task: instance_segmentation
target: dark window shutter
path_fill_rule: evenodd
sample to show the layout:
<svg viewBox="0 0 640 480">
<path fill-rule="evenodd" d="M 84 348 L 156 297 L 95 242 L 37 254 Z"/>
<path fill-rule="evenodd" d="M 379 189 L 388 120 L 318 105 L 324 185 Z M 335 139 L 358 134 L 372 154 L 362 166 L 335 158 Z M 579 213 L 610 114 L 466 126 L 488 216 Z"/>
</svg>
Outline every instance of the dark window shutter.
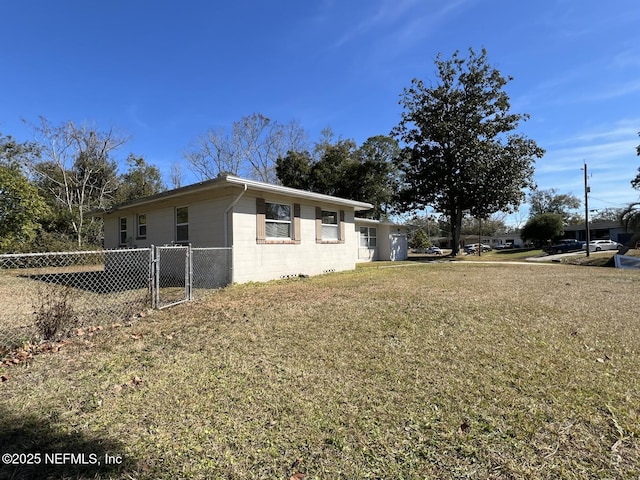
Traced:
<svg viewBox="0 0 640 480">
<path fill-rule="evenodd" d="M 321 207 L 316 207 L 315 214 L 316 212 L 315 218 L 316 218 L 315 222 L 316 228 L 315 227 L 316 235 L 316 243 L 321 243 L 322 241 L 322 211 Z"/>
<path fill-rule="evenodd" d="M 266 225 L 265 221 L 266 207 L 265 200 L 262 198 L 256 198 L 256 239 L 257 243 L 265 243 L 266 235 Z"/>
<path fill-rule="evenodd" d="M 293 230 L 293 240 L 299 244 L 301 240 L 301 219 L 300 221 L 301 213 L 301 205 L 296 203 L 294 206 Z"/>
</svg>

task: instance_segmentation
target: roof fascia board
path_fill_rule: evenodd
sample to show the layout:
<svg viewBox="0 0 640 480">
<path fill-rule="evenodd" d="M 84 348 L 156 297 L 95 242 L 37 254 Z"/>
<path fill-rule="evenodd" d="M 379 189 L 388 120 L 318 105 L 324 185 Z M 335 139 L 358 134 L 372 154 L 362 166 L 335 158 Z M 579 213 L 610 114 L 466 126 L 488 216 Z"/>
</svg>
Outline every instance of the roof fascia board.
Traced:
<svg viewBox="0 0 640 480">
<path fill-rule="evenodd" d="M 318 193 L 256 181 L 230 175 L 224 176 L 171 190 L 154 195 L 118 205 L 109 210 L 100 212 L 92 212 L 93 215 L 102 215 L 131 208 L 150 204 L 159 201 L 172 199 L 187 195 L 229 186 L 235 186 L 246 187 L 252 190 L 272 193 L 284 195 L 337 205 L 353 207 L 355 211 L 370 210 L 374 205 L 364 202 L 360 202 Z"/>
<path fill-rule="evenodd" d="M 303 190 L 251 180 L 245 179 L 229 175 L 225 178 L 228 183 L 242 186 L 245 185 L 250 189 L 296 197 L 304 198 L 317 201 L 347 206 L 352 206 L 357 211 L 372 209 L 373 205 L 365 202 L 361 202 Z"/>
</svg>

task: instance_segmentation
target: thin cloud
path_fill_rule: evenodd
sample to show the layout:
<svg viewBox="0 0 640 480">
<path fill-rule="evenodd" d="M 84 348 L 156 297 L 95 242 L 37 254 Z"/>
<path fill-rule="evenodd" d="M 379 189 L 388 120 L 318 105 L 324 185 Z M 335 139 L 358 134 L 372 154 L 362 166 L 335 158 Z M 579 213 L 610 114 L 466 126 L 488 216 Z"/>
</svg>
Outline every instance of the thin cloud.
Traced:
<svg viewBox="0 0 640 480">
<path fill-rule="evenodd" d="M 373 13 L 364 18 L 350 30 L 346 32 L 334 43 L 334 47 L 340 47 L 356 38 L 366 34 L 375 29 L 395 23 L 398 18 L 402 16 L 420 2 L 413 0 L 403 0 L 399 1 L 387 0 L 382 0 L 377 6 Z"/>
<path fill-rule="evenodd" d="M 630 139 L 636 137 L 640 128 L 640 118 L 632 118 L 628 119 L 622 119 L 615 123 L 604 129 L 597 129 L 579 133 L 572 136 L 564 137 L 549 144 L 550 145 L 555 145 L 572 144 L 598 141 L 604 139 Z"/>
<path fill-rule="evenodd" d="M 150 128 L 149 124 L 140 119 L 138 111 L 139 109 L 137 104 L 132 104 L 127 107 L 127 115 L 131 122 L 138 127 L 143 128 L 141 129 L 149 130 Z"/>
<path fill-rule="evenodd" d="M 340 47 L 357 38 L 365 35 L 375 30 L 384 33 L 385 43 L 391 39 L 395 45 L 399 43 L 406 44 L 415 42 L 431 32 L 435 27 L 443 22 L 453 11 L 470 2 L 470 0 L 461 0 L 449 1 L 442 4 L 435 2 L 427 2 L 420 0 L 381 0 L 374 11 L 363 19 L 334 43 L 334 47 Z M 391 33 L 386 32 L 391 29 Z"/>
<path fill-rule="evenodd" d="M 536 171 L 542 173 L 558 173 L 579 168 L 581 164 L 585 162 L 602 167 L 611 168 L 613 161 L 630 157 L 633 155 L 635 144 L 637 144 L 637 140 L 623 140 L 625 141 L 609 142 L 593 145 L 581 145 L 570 148 L 561 149 L 553 151 L 550 155 L 546 156 L 544 164 L 538 167 Z"/>
<path fill-rule="evenodd" d="M 637 46 L 632 47 L 620 52 L 614 56 L 611 62 L 611 65 L 616 68 L 640 67 L 640 52 Z"/>
</svg>

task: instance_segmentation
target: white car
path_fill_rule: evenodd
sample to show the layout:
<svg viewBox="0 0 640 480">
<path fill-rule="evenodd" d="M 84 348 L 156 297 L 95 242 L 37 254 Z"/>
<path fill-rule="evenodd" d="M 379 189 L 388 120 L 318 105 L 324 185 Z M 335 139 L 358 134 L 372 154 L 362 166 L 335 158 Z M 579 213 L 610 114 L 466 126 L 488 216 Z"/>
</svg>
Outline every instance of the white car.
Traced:
<svg viewBox="0 0 640 480">
<path fill-rule="evenodd" d="M 623 246 L 619 243 L 611 240 L 594 240 L 589 242 L 589 252 L 595 251 L 612 250 L 617 250 Z M 583 248 L 587 248 L 584 245 Z"/>
<path fill-rule="evenodd" d="M 439 247 L 435 246 L 432 246 L 428 248 L 427 247 L 426 252 L 427 254 L 431 254 L 442 255 L 442 251 Z"/>
</svg>

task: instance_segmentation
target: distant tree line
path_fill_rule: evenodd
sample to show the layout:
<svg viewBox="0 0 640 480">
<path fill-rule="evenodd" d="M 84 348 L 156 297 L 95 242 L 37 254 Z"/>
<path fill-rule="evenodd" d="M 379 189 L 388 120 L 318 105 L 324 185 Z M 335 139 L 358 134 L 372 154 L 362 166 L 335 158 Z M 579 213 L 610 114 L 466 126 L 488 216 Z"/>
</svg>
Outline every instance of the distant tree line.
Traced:
<svg viewBox="0 0 640 480">
<path fill-rule="evenodd" d="M 559 194 L 555 189 L 538 191 L 533 180 L 535 160 L 545 153 L 534 141 L 517 132 L 521 122 L 528 120 L 528 114 L 512 112 L 505 85 L 511 80 L 489 64 L 486 51 L 469 50 L 466 57 L 456 51 L 450 59 L 436 58 L 437 79 L 426 82 L 415 78 L 400 96 L 401 119 L 388 135 L 374 135 L 358 146 L 354 140 L 336 137 L 326 128 L 317 142 L 309 143 L 305 130 L 296 122 L 280 123 L 257 112 L 244 117 L 227 128 L 209 129 L 188 146 L 183 155 L 185 164 L 175 163 L 168 175 L 173 188 L 182 184 L 183 165 L 201 180 L 229 174 L 371 203 L 374 207 L 364 215 L 382 220 L 400 215 L 429 236 L 449 236 L 454 255 L 458 253 L 460 236 L 467 233 L 497 234 L 509 230 L 501 218 L 518 210 L 528 191 L 531 214 L 524 231 L 529 238 L 559 234 L 562 227 L 576 220 L 580 200 L 570 194 Z M 0 251 L 44 250 L 93 247 L 102 243 L 102 225 L 91 212 L 166 190 L 159 168 L 141 156 L 130 152 L 120 172 L 115 156 L 126 144 L 129 138 L 115 131 L 67 122 L 56 125 L 41 117 L 38 123 L 31 125 L 35 139 L 21 143 L 10 136 L 0 136 Z M 638 204 L 630 206 L 625 218 L 631 224 L 638 221 Z M 631 185 L 640 189 L 640 172 Z M 548 234 L 550 223 L 558 227 Z M 545 223 L 544 232 L 535 224 Z"/>
<path fill-rule="evenodd" d="M 108 208 L 113 205 L 165 190 L 159 169 L 147 163 L 143 157 L 130 154 L 126 161 L 127 170 L 120 174 L 112 153 L 126 143 L 126 138 L 117 134 L 113 130 L 103 131 L 85 125 L 79 126 L 69 121 L 55 126 L 42 117 L 39 123 L 32 126 L 36 140 L 20 143 L 10 136 L 0 135 L 0 251 L 6 252 L 78 249 L 101 245 L 103 224 L 91 215 L 93 211 Z"/>
<path fill-rule="evenodd" d="M 189 169 L 203 180 L 227 173 L 372 203 L 373 209 L 367 215 L 377 218 L 422 211 L 430 207 L 441 213 L 441 230 L 452 236 L 454 255 L 466 217 L 486 221 L 494 213 L 515 211 L 524 197 L 523 189 L 532 187 L 533 161 L 544 153 L 535 143 L 514 131 L 528 115 L 511 113 L 509 99 L 503 88 L 509 79 L 488 64 L 485 49 L 478 53 L 470 49 L 467 58 L 455 52 L 451 59 L 435 59 L 439 79 L 428 87 L 422 80 L 414 79 L 401 95 L 402 114 L 400 123 L 387 135 L 372 136 L 359 146 L 351 139 L 334 138 L 330 130 L 324 131 L 321 140 L 310 147 L 303 129 L 295 122 L 283 124 L 256 113 L 242 118 L 229 129 L 210 129 L 194 141 L 184 153 Z M 10 137 L 2 137 L 1 213 L 2 227 L 0 249 L 7 251 L 21 249 L 33 250 L 57 247 L 56 242 L 71 243 L 77 248 L 100 243 L 102 226 L 92 216 L 92 211 L 164 190 L 159 169 L 133 153 L 127 159 L 125 172 L 119 172 L 114 153 L 126 144 L 127 138 L 114 131 L 66 122 L 55 126 L 42 117 L 33 128 L 36 140 L 20 144 Z M 180 184 L 181 167 L 173 166 L 171 174 L 172 184 Z"/>
</svg>

